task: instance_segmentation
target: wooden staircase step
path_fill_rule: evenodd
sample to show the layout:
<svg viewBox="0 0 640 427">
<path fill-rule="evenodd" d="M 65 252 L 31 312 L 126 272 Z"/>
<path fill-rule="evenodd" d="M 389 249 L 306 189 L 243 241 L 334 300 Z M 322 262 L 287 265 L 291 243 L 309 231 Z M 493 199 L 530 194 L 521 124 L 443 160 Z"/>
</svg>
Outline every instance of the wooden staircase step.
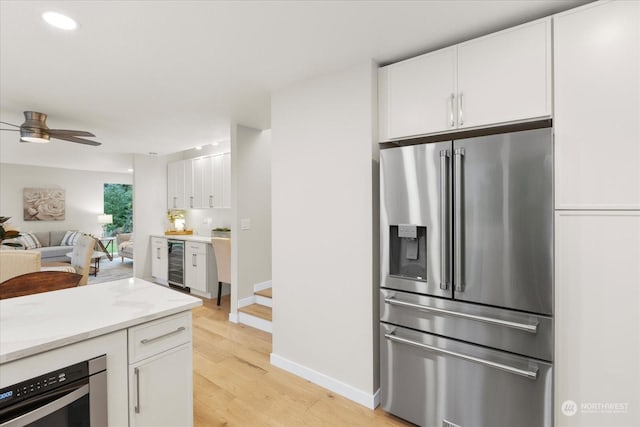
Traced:
<svg viewBox="0 0 640 427">
<path fill-rule="evenodd" d="M 272 298 L 272 288 L 268 288 L 263 290 L 255 291 L 254 294 L 257 295 L 267 298 Z"/>
<path fill-rule="evenodd" d="M 252 304 L 241 308 L 237 311 L 244 313 L 270 321 L 272 321 L 272 311 L 271 307 L 266 306 L 257 304 Z"/>
</svg>

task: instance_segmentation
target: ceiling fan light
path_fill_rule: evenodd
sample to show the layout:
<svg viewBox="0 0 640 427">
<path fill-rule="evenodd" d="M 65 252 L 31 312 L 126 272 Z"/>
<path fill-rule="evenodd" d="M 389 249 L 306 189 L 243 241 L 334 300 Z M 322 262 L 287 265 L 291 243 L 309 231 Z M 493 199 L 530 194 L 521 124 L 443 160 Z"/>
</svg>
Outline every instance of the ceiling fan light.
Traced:
<svg viewBox="0 0 640 427">
<path fill-rule="evenodd" d="M 40 129 L 34 128 L 21 128 L 20 132 L 21 136 L 20 140 L 21 142 L 44 143 L 48 143 L 50 139 L 49 134 Z"/>
<path fill-rule="evenodd" d="M 49 138 L 37 137 L 21 137 L 20 140 L 21 142 L 40 143 L 46 143 L 50 142 Z"/>
<path fill-rule="evenodd" d="M 42 14 L 42 18 L 49 24 L 57 28 L 65 30 L 75 30 L 77 27 L 77 23 L 71 18 L 65 15 L 55 12 L 49 11 Z"/>
</svg>

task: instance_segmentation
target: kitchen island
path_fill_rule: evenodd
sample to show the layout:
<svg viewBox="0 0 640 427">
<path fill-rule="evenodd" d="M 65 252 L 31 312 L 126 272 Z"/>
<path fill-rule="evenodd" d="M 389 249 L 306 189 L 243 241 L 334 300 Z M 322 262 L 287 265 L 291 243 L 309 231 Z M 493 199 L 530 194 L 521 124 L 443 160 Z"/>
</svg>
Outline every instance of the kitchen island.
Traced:
<svg viewBox="0 0 640 427">
<path fill-rule="evenodd" d="M 192 379 L 191 308 L 201 305 L 201 300 L 174 290 L 136 278 L 25 296 L 0 301 L 0 387 L 5 387 L 66 366 L 107 354 L 107 396 L 109 426 L 140 426 L 157 424 L 159 419 L 187 426 L 192 424 Z M 172 388 L 160 388 L 156 385 L 171 381 Z"/>
</svg>

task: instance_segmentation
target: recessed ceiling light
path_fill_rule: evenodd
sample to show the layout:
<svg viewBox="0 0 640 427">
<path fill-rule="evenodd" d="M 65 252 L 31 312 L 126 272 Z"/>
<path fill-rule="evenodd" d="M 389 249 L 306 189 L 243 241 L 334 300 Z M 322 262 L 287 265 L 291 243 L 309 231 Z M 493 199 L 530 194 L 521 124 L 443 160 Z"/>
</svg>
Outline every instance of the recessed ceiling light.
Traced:
<svg viewBox="0 0 640 427">
<path fill-rule="evenodd" d="M 55 12 L 45 12 L 42 16 L 45 21 L 51 25 L 57 28 L 65 30 L 75 30 L 77 27 L 77 23 L 71 18 L 65 15 Z"/>
<path fill-rule="evenodd" d="M 195 149 L 198 150 L 202 150 L 202 146 L 196 146 Z"/>
<path fill-rule="evenodd" d="M 218 146 L 219 144 L 219 142 L 213 142 L 212 145 L 214 146 Z"/>
<path fill-rule="evenodd" d="M 134 171 L 134 169 L 130 168 L 126 170 L 130 173 Z"/>
</svg>

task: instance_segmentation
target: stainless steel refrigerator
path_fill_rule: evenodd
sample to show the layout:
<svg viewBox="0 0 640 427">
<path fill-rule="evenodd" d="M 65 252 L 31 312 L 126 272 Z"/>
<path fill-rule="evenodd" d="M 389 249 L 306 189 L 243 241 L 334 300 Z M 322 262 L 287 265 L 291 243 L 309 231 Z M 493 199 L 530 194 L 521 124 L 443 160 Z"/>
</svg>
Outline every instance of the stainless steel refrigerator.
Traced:
<svg viewBox="0 0 640 427">
<path fill-rule="evenodd" d="M 380 301 L 381 405 L 383 409 L 416 424 L 431 427 L 522 427 L 553 426 L 553 183 L 552 130 L 545 128 L 443 142 L 395 147 L 381 150 L 381 297 Z"/>
</svg>

